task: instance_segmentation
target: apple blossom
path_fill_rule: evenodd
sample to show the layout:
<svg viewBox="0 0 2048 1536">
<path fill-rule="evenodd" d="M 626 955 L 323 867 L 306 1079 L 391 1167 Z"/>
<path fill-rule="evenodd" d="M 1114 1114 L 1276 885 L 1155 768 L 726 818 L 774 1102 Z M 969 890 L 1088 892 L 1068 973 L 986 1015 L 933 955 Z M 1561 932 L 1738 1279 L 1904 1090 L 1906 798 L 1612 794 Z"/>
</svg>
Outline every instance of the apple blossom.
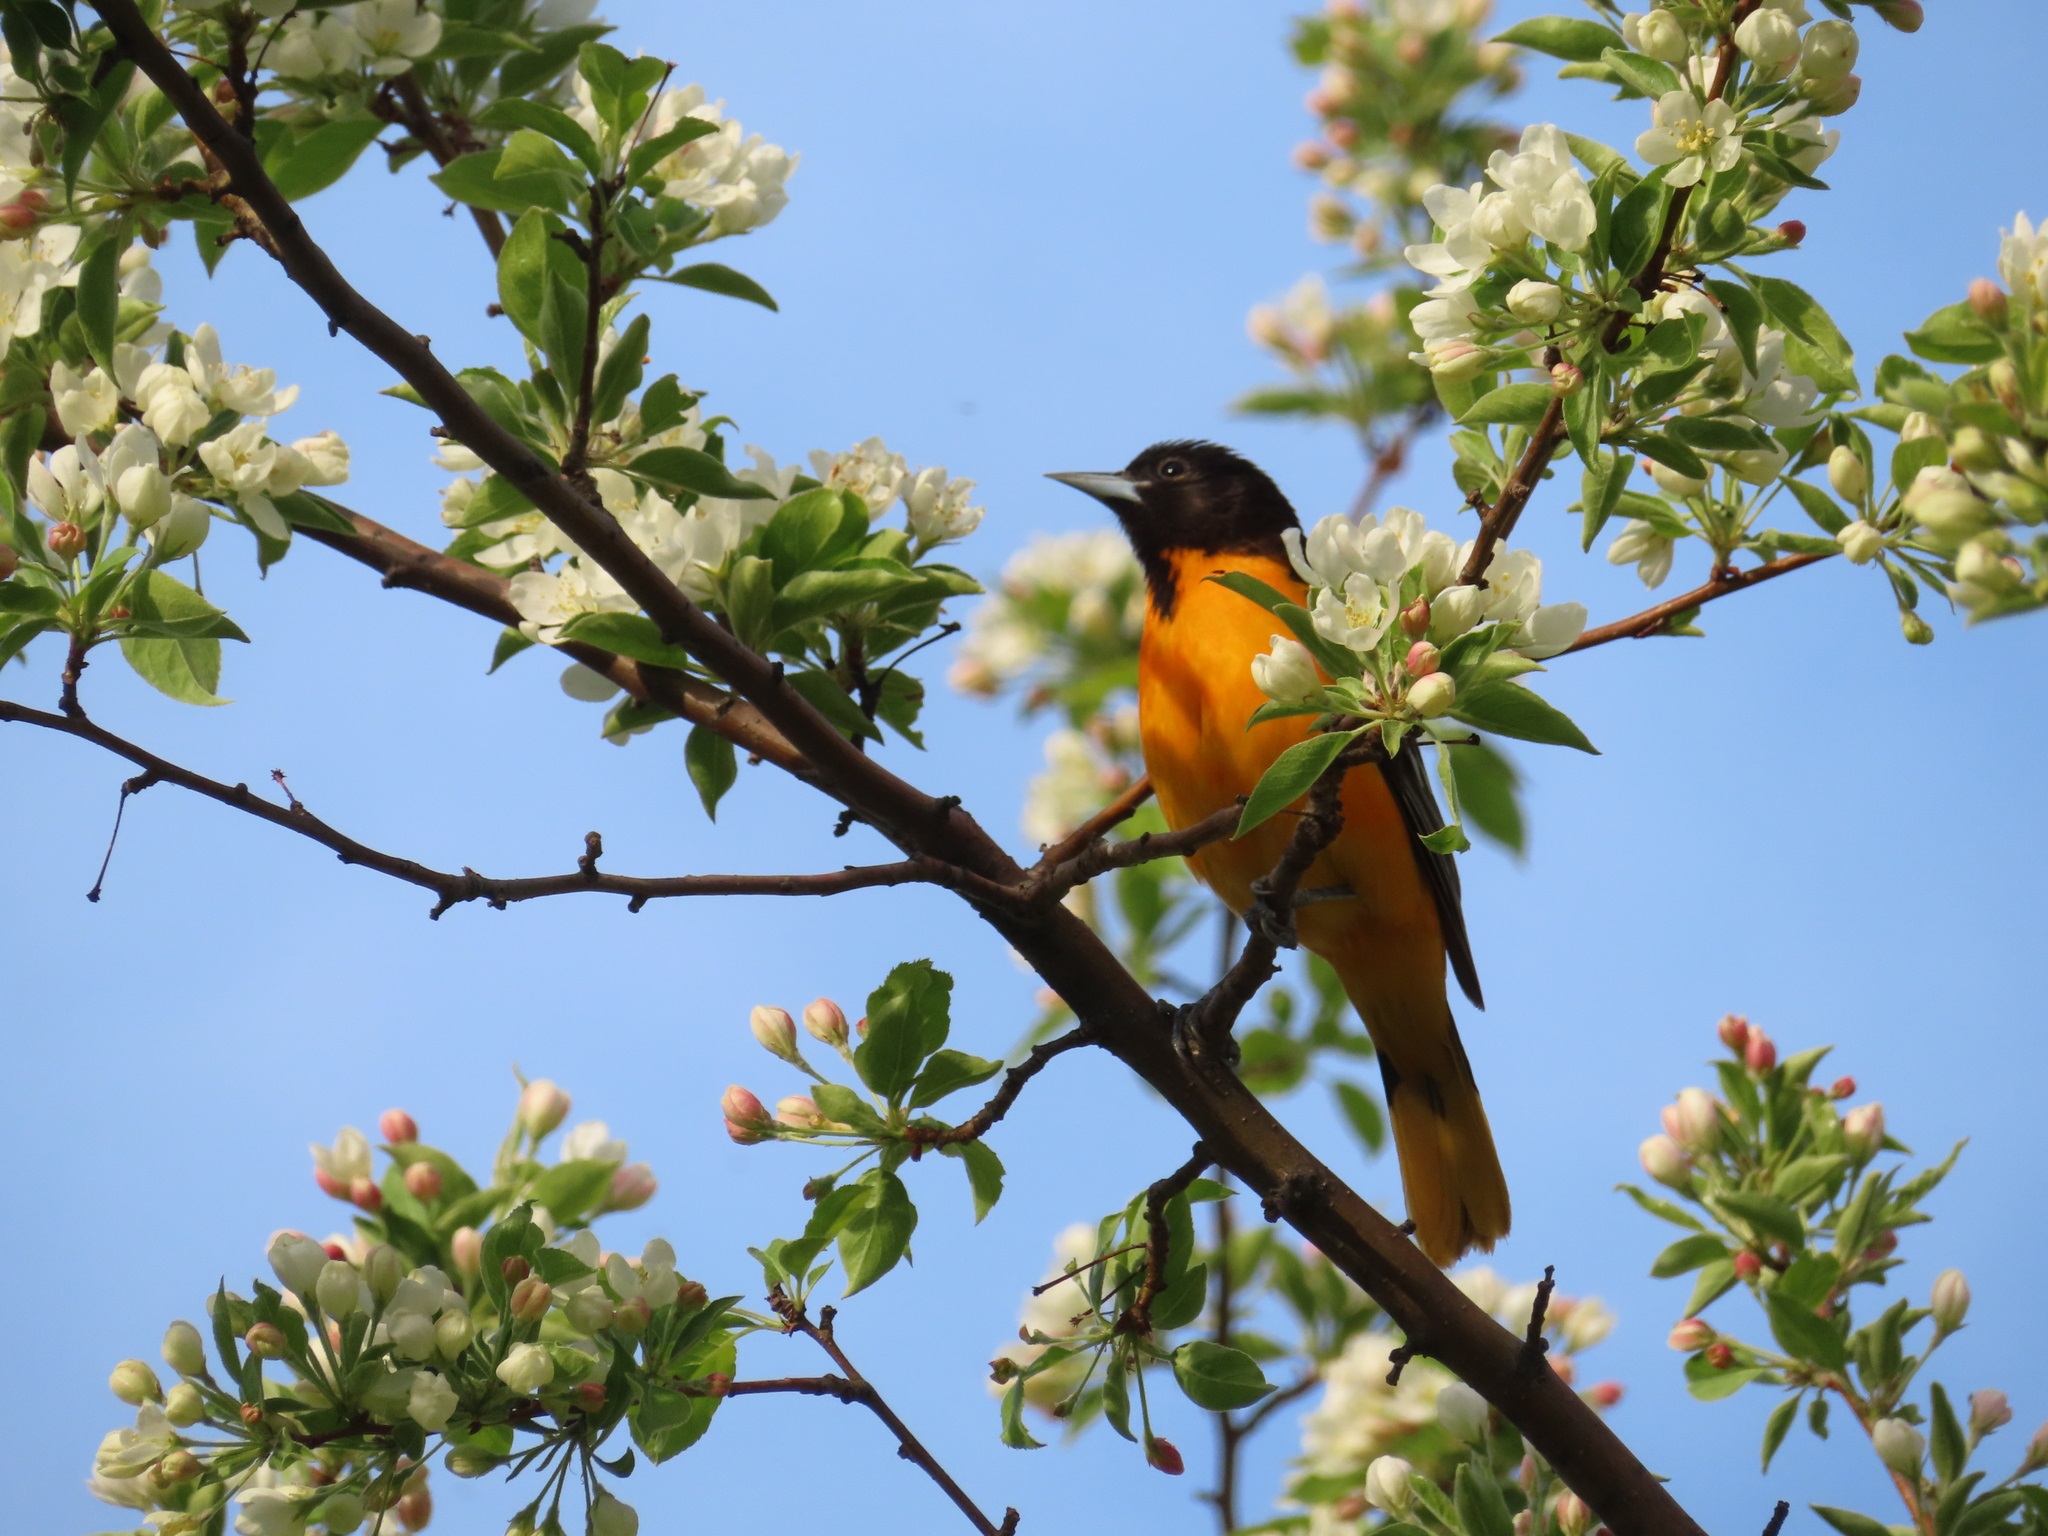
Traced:
<svg viewBox="0 0 2048 1536">
<path fill-rule="evenodd" d="M 1668 63 L 1684 63 L 1692 54 L 1692 45 L 1681 22 L 1667 10 L 1654 9 L 1646 13 L 1630 13 L 1623 17 L 1623 39 L 1631 50 Z"/>
<path fill-rule="evenodd" d="M 496 1377 L 516 1394 L 530 1395 L 554 1380 L 555 1369 L 552 1357 L 544 1347 L 533 1343 L 520 1343 L 512 1346 L 504 1360 L 495 1369 Z"/>
<path fill-rule="evenodd" d="M 600 1489 L 596 1493 L 589 1515 L 589 1536 L 638 1536 L 639 1518 L 633 1507 L 619 1500 L 608 1491 Z"/>
<path fill-rule="evenodd" d="M 1429 674 L 1414 681 L 1408 689 L 1407 700 L 1409 707 L 1419 716 L 1429 718 L 1444 714 L 1452 707 L 1456 696 L 1456 681 L 1448 674 L 1440 671 Z"/>
<path fill-rule="evenodd" d="M 1611 543 L 1607 555 L 1608 563 L 1616 565 L 1635 564 L 1645 587 L 1655 588 L 1668 576 L 1673 560 L 1674 540 L 1645 521 L 1629 519 Z"/>
<path fill-rule="evenodd" d="M 1774 74 L 1802 55 L 1802 45 L 1798 27 L 1785 12 L 1767 7 L 1761 7 L 1751 12 L 1737 27 L 1734 36 L 1737 47 L 1766 73 Z"/>
<path fill-rule="evenodd" d="M 1525 279 L 1516 283 L 1509 291 L 1505 300 L 1506 309 L 1517 318 L 1531 324 L 1543 324 L 1555 320 L 1562 310 L 1564 293 L 1558 285 L 1545 281 Z"/>
<path fill-rule="evenodd" d="M 212 529 L 213 515 L 207 504 L 187 495 L 172 494 L 168 511 L 145 530 L 152 549 L 152 558 L 159 564 L 188 556 L 204 544 Z"/>
<path fill-rule="evenodd" d="M 267 1252 L 268 1261 L 283 1286 L 304 1300 L 312 1298 L 322 1269 L 329 1260 L 324 1246 L 300 1233 L 282 1232 L 272 1239 Z"/>
<path fill-rule="evenodd" d="M 1673 188 L 1693 186 L 1710 171 L 1719 172 L 1731 169 L 1742 156 L 1742 136 L 1735 113 L 1725 102 L 1716 100 L 1703 104 L 1692 90 L 1681 89 L 1665 93 L 1655 104 L 1653 127 L 1637 137 L 1636 150 L 1651 165 L 1670 167 L 1665 180 Z"/>
<path fill-rule="evenodd" d="M 125 1403 L 135 1407 L 147 1402 L 160 1402 L 163 1397 L 163 1390 L 155 1373 L 145 1362 L 133 1358 L 120 1362 L 110 1374 L 108 1385 L 114 1396 Z"/>
<path fill-rule="evenodd" d="M 1453 1381 L 1443 1387 L 1436 1400 L 1437 1419 L 1447 1434 L 1469 1446 L 1480 1446 L 1485 1442 L 1488 1430 L 1489 1409 L 1485 1399 L 1464 1383 Z"/>
<path fill-rule="evenodd" d="M 1675 1140 L 1667 1135 L 1657 1135 L 1646 1139 L 1639 1148 L 1639 1159 L 1644 1170 L 1656 1181 L 1674 1188 L 1686 1188 L 1691 1181 L 1692 1169 L 1690 1161 Z"/>
<path fill-rule="evenodd" d="M 1399 1456 L 1384 1455 L 1374 1459 L 1367 1467 L 1363 1491 L 1369 1505 L 1399 1519 L 1413 1506 L 1415 1498 L 1413 1487 L 1414 1467 Z"/>
<path fill-rule="evenodd" d="M 207 1373 L 206 1358 L 202 1336 L 192 1323 L 178 1319 L 168 1326 L 161 1345 L 161 1352 L 163 1360 L 182 1376 L 199 1376 Z"/>
<path fill-rule="evenodd" d="M 1289 704 L 1311 704 L 1324 693 L 1324 682 L 1309 651 L 1297 641 L 1281 635 L 1272 635 L 1268 654 L 1252 658 L 1251 669 L 1255 684 L 1273 701 Z"/>
<path fill-rule="evenodd" d="M 519 1125 L 529 1137 L 537 1141 L 556 1129 L 566 1117 L 571 1107 L 570 1096 L 548 1079 L 537 1079 L 525 1085 L 522 1091 L 517 1112 Z"/>
<path fill-rule="evenodd" d="M 407 1403 L 407 1414 L 429 1432 L 437 1432 L 445 1427 L 459 1403 L 458 1394 L 445 1378 L 431 1371 L 421 1370 L 412 1380 Z"/>
<path fill-rule="evenodd" d="M 179 1427 L 188 1427 L 201 1421 L 206 1415 L 205 1399 L 198 1387 L 187 1381 L 179 1381 L 168 1390 L 163 1409 L 168 1422 Z"/>
</svg>

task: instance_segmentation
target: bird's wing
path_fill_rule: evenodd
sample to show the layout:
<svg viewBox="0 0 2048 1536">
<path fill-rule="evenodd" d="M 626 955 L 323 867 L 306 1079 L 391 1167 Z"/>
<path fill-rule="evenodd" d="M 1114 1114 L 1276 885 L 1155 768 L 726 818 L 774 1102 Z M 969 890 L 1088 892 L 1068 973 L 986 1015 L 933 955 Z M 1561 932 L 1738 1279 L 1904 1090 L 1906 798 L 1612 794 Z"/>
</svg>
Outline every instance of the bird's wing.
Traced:
<svg viewBox="0 0 2048 1536">
<path fill-rule="evenodd" d="M 1454 855 L 1434 852 L 1420 840 L 1443 827 L 1444 820 L 1424 770 L 1420 745 L 1412 742 L 1380 767 L 1410 835 L 1416 863 L 1435 904 L 1450 965 L 1461 987 L 1475 1007 L 1484 1008 L 1483 997 L 1462 913 L 1460 880 Z"/>
</svg>

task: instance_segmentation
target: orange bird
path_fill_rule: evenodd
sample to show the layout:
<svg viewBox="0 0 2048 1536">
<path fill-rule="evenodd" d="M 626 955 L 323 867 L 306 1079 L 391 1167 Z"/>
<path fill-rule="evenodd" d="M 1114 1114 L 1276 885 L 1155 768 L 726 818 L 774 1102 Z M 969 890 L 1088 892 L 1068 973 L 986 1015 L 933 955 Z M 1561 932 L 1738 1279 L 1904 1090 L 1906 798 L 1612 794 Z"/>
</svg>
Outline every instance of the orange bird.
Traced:
<svg viewBox="0 0 2048 1536">
<path fill-rule="evenodd" d="M 1433 1261 L 1446 1266 L 1473 1247 L 1488 1249 L 1510 1229 L 1510 1200 L 1472 1070 L 1455 1027 L 1446 992 L 1446 962 L 1475 1006 L 1484 1006 L 1462 916 L 1458 875 L 1451 855 L 1433 853 L 1418 840 L 1443 822 L 1415 746 L 1382 766 L 1354 769 L 1344 782 L 1342 833 L 1302 880 L 1302 887 L 1344 887 L 1351 896 L 1307 905 L 1294 914 L 1300 944 L 1332 965 L 1377 1048 L 1415 1240 Z M 1052 475 L 1099 499 L 1117 516 L 1139 559 L 1149 592 L 1139 659 L 1140 734 L 1146 769 L 1168 825 L 1182 829 L 1247 796 L 1276 757 L 1306 736 L 1310 716 L 1274 720 L 1247 729 L 1248 719 L 1265 698 L 1252 679 L 1250 661 L 1266 652 L 1277 622 L 1258 605 L 1205 578 L 1242 571 L 1301 602 L 1306 589 L 1287 558 L 1281 535 L 1300 526 L 1293 508 L 1266 474 L 1228 449 L 1199 442 L 1166 442 L 1144 450 L 1123 472 Z M 1252 883 L 1273 871 L 1293 833 L 1294 818 L 1282 814 L 1234 840 L 1215 843 L 1188 858 L 1194 873 L 1240 917 L 1257 903 Z"/>
</svg>

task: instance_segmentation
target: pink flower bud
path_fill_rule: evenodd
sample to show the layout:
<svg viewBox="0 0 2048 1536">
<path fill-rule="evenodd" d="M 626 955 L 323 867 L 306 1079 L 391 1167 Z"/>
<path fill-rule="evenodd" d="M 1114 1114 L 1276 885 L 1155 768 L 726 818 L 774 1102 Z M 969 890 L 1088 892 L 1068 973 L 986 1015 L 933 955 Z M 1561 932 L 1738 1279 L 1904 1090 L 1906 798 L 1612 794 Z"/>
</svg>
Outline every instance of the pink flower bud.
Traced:
<svg viewBox="0 0 2048 1536">
<path fill-rule="evenodd" d="M 703 1378 L 703 1384 L 708 1396 L 723 1397 L 728 1394 L 732 1385 L 732 1379 L 729 1374 L 721 1372 L 713 1372 Z"/>
<path fill-rule="evenodd" d="M 320 1245 L 322 1250 L 329 1259 L 346 1261 L 349 1257 L 348 1251 L 344 1243 L 331 1239 Z"/>
<path fill-rule="evenodd" d="M 1853 1096 L 1857 1087 L 1856 1080 L 1851 1076 L 1846 1075 L 1837 1079 L 1830 1087 L 1827 1094 L 1829 1098 L 1838 1100 Z"/>
<path fill-rule="evenodd" d="M 619 1304 L 614 1313 L 612 1323 L 613 1329 L 628 1335 L 636 1335 L 645 1330 L 651 1320 L 651 1309 L 644 1297 L 634 1296 Z"/>
<path fill-rule="evenodd" d="M 1732 1266 L 1736 1276 L 1745 1281 L 1755 1280 L 1762 1272 L 1762 1258 L 1754 1252 L 1746 1249 L 1737 1253 L 1732 1260 Z"/>
<path fill-rule="evenodd" d="M 432 1519 L 433 1505 L 431 1493 L 426 1487 L 421 1486 L 403 1495 L 395 1504 L 395 1512 L 399 1521 L 411 1532 L 425 1529 Z"/>
<path fill-rule="evenodd" d="M 1569 1385 L 1575 1380 L 1576 1370 L 1574 1363 L 1567 1355 L 1553 1354 L 1547 1357 L 1553 1371 L 1563 1383 Z"/>
<path fill-rule="evenodd" d="M 1726 1343 L 1717 1341 L 1706 1348 L 1705 1357 L 1711 1367 L 1717 1370 L 1729 1369 L 1734 1363 L 1733 1349 Z"/>
<path fill-rule="evenodd" d="M 316 1186 L 324 1193 L 335 1199 L 344 1200 L 349 1199 L 349 1186 L 324 1169 L 316 1167 L 314 1175 Z"/>
<path fill-rule="evenodd" d="M 869 1029 L 869 1023 L 866 1016 L 862 1016 L 856 1023 L 854 1027 L 856 1035 L 863 1041 L 868 1037 Z"/>
<path fill-rule="evenodd" d="M 263 1409 L 260 1403 L 244 1403 L 239 1406 L 238 1415 L 244 1423 L 252 1428 L 261 1423 L 263 1419 Z"/>
<path fill-rule="evenodd" d="M 2007 296 L 1997 283 L 1988 278 L 1980 277 L 1973 280 L 1968 290 L 1968 301 L 1978 316 L 1994 326 L 2003 326 L 2007 320 L 2008 304 Z"/>
<path fill-rule="evenodd" d="M 1938 1275 L 1932 1287 L 1930 1306 L 1937 1332 L 1945 1334 L 1962 1327 L 1971 1303 L 1971 1290 L 1961 1270 L 1951 1268 Z"/>
<path fill-rule="evenodd" d="M 1155 1436 L 1146 1438 L 1146 1457 L 1148 1464 L 1169 1475 L 1180 1476 L 1185 1471 L 1182 1455 L 1170 1441 Z"/>
<path fill-rule="evenodd" d="M 1450 674 L 1435 670 L 1417 678 L 1408 689 L 1407 702 L 1417 715 L 1428 718 L 1444 714 L 1452 707 L 1456 697 L 1456 682 Z"/>
<path fill-rule="evenodd" d="M 450 1239 L 451 1255 L 458 1271 L 465 1276 L 474 1276 L 480 1269 L 483 1241 L 482 1234 L 472 1226 L 461 1226 Z"/>
<path fill-rule="evenodd" d="M 1671 1348 L 1680 1352 L 1693 1353 L 1705 1348 L 1714 1340 L 1715 1330 L 1696 1316 L 1681 1321 L 1672 1328 L 1667 1341 Z"/>
<path fill-rule="evenodd" d="M 598 1382 L 584 1382 L 572 1390 L 571 1397 L 578 1409 L 586 1413 L 596 1413 L 602 1409 L 606 1400 L 605 1384 Z"/>
<path fill-rule="evenodd" d="M 512 1290 L 509 1306 L 513 1317 L 522 1322 L 537 1323 L 546 1315 L 553 1297 L 552 1288 L 537 1276 L 530 1275 L 520 1281 Z"/>
<path fill-rule="evenodd" d="M 13 546 L 0 542 L 0 581 L 9 580 L 19 567 L 19 555 Z"/>
<path fill-rule="evenodd" d="M 610 1211 L 622 1211 L 636 1209 L 648 1202 L 658 1190 L 658 1183 L 648 1163 L 641 1162 L 624 1165 L 614 1172 L 604 1208 Z"/>
<path fill-rule="evenodd" d="M 751 1010 L 749 1022 L 754 1039 L 768 1052 L 793 1065 L 799 1060 L 794 1021 L 787 1011 L 776 1007 L 758 1005 Z"/>
<path fill-rule="evenodd" d="M 515 1254 L 503 1260 L 500 1267 L 502 1277 L 509 1286 L 516 1286 L 531 1275 L 531 1266 L 528 1260 L 522 1255 Z"/>
<path fill-rule="evenodd" d="M 1986 1389 L 1972 1393 L 1969 1400 L 1970 1405 L 1969 1424 L 1972 1434 L 1980 1438 L 2011 1422 L 2013 1415 L 2006 1393 L 1993 1389 Z"/>
<path fill-rule="evenodd" d="M 1418 639 L 1426 634 L 1430 624 L 1431 610 L 1429 601 L 1425 598 L 1419 598 L 1402 612 L 1400 621 L 1403 633 L 1413 639 Z"/>
<path fill-rule="evenodd" d="M 1411 677 L 1420 678 L 1438 670 L 1441 663 L 1441 655 L 1439 649 L 1425 640 L 1420 640 L 1412 645 L 1405 658 L 1404 665 Z"/>
<path fill-rule="evenodd" d="M 779 1123 L 794 1129 L 807 1130 L 820 1128 L 827 1123 L 816 1104 L 810 1097 L 802 1095 L 791 1095 L 780 1099 L 776 1107 L 775 1118 Z"/>
<path fill-rule="evenodd" d="M 1716 1101 L 1702 1089 L 1689 1087 L 1681 1091 L 1675 1103 L 1662 1109 L 1661 1119 L 1667 1133 L 1686 1151 L 1695 1152 L 1711 1150 L 1718 1139 L 1722 1121 L 1720 1108 Z"/>
<path fill-rule="evenodd" d="M 1604 1410 L 1617 1406 L 1625 1394 L 1625 1389 L 1621 1383 L 1611 1380 L 1596 1383 L 1587 1390 L 1586 1395 L 1596 1408 Z"/>
<path fill-rule="evenodd" d="M 1566 1490 L 1559 1494 L 1554 1507 L 1555 1517 L 1563 1536 L 1586 1536 L 1586 1532 L 1592 1527 L 1595 1517 L 1592 1510 L 1573 1492 Z"/>
<path fill-rule="evenodd" d="M 361 1175 L 351 1181 L 348 1191 L 348 1199 L 354 1206 L 373 1215 L 382 1209 L 383 1196 L 375 1181 L 367 1175 Z"/>
<path fill-rule="evenodd" d="M 816 1040 L 836 1049 L 844 1045 L 849 1037 L 846 1017 L 838 1005 L 830 999 L 820 997 L 804 1008 L 803 1019 L 807 1032 Z"/>
<path fill-rule="evenodd" d="M 1885 1118 L 1881 1102 L 1873 1102 L 1852 1108 L 1841 1120 L 1845 1143 L 1852 1155 L 1865 1159 L 1875 1156 L 1881 1150 L 1885 1135 Z"/>
<path fill-rule="evenodd" d="M 1747 1019 L 1737 1015 L 1729 1014 L 1724 1016 L 1717 1027 L 1717 1034 L 1724 1047 L 1736 1054 L 1743 1053 L 1751 1031 Z"/>
<path fill-rule="evenodd" d="M 73 559 L 84 550 L 86 543 L 85 531 L 78 525 L 68 521 L 59 521 L 51 525 L 46 536 L 47 544 L 52 553 L 65 560 Z"/>
<path fill-rule="evenodd" d="M 1777 1055 L 1774 1043 L 1760 1030 L 1752 1029 L 1744 1049 L 1744 1062 L 1750 1073 L 1761 1074 L 1769 1071 L 1776 1066 Z"/>
<path fill-rule="evenodd" d="M 1777 232 L 1788 245 L 1796 247 L 1803 242 L 1807 234 L 1807 227 L 1803 221 L 1793 219 L 1782 222 L 1777 228 Z"/>
<path fill-rule="evenodd" d="M 286 1353 L 287 1341 L 284 1334 L 276 1325 L 266 1322 L 258 1322 L 250 1327 L 244 1335 L 244 1343 L 253 1354 L 264 1359 L 280 1358 Z"/>
<path fill-rule="evenodd" d="M 525 1085 L 520 1098 L 516 1117 L 520 1128 L 535 1140 L 542 1138 L 561 1124 L 571 1109 L 571 1097 L 549 1079 L 537 1079 Z"/>
<path fill-rule="evenodd" d="M 405 1169 L 404 1180 L 407 1189 L 415 1198 L 425 1202 L 430 1202 L 438 1198 L 442 1189 L 442 1176 L 438 1168 L 430 1162 L 417 1162 Z"/>
<path fill-rule="evenodd" d="M 1553 393 L 1560 398 L 1572 395 L 1584 384 L 1583 371 L 1576 365 L 1568 361 L 1560 361 L 1552 366 L 1550 371 Z"/>
<path fill-rule="evenodd" d="M 2033 1435 L 2018 1472 L 2022 1474 L 2048 1466 L 2048 1423 L 2044 1423 Z"/>
<path fill-rule="evenodd" d="M 1296 146 L 1291 157 L 1295 168 L 1306 171 L 1319 171 L 1329 163 L 1331 156 L 1328 146 L 1316 141 L 1307 141 Z"/>
<path fill-rule="evenodd" d="M 1639 1149 L 1639 1159 L 1645 1172 L 1656 1181 L 1670 1187 L 1682 1189 L 1690 1183 L 1692 1168 L 1690 1161 L 1676 1141 L 1669 1136 L 1657 1135 L 1644 1140 Z"/>
<path fill-rule="evenodd" d="M 386 1110 L 379 1118 L 379 1132 L 386 1144 L 400 1144 L 416 1142 L 418 1138 L 418 1128 L 414 1117 L 404 1110 L 395 1108 Z"/>
<path fill-rule="evenodd" d="M 773 1123 L 761 1101 L 741 1085 L 730 1085 L 721 1098 L 721 1108 L 729 1135 L 736 1143 L 749 1144 L 765 1139 L 763 1129 Z"/>
<path fill-rule="evenodd" d="M 1345 118 L 1334 118 L 1325 125 L 1325 135 L 1332 145 L 1341 150 L 1348 150 L 1356 146 L 1360 139 L 1360 131 L 1357 124 Z"/>
<path fill-rule="evenodd" d="M 694 1280 L 682 1281 L 678 1288 L 675 1305 L 682 1311 L 692 1311 L 705 1305 L 708 1300 L 708 1291 L 702 1283 Z"/>
</svg>

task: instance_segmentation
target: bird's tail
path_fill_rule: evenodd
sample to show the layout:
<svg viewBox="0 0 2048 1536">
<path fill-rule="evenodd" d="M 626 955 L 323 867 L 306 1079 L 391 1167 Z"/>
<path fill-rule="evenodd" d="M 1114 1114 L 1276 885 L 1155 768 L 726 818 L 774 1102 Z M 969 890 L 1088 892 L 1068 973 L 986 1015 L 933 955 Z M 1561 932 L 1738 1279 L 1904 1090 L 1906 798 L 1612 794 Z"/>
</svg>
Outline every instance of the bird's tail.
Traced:
<svg viewBox="0 0 2048 1536">
<path fill-rule="evenodd" d="M 1399 1019 L 1388 1018 L 1384 1009 L 1360 1009 L 1377 1046 L 1408 1210 L 1417 1243 L 1433 1262 L 1447 1267 L 1474 1247 L 1489 1251 L 1511 1228 L 1510 1198 L 1476 1082 L 1446 1002 L 1439 999 L 1421 1008 L 1403 1009 Z M 1356 1001 L 1367 989 L 1347 987 Z M 1433 1022 L 1420 1025 L 1418 1015 Z"/>
</svg>

